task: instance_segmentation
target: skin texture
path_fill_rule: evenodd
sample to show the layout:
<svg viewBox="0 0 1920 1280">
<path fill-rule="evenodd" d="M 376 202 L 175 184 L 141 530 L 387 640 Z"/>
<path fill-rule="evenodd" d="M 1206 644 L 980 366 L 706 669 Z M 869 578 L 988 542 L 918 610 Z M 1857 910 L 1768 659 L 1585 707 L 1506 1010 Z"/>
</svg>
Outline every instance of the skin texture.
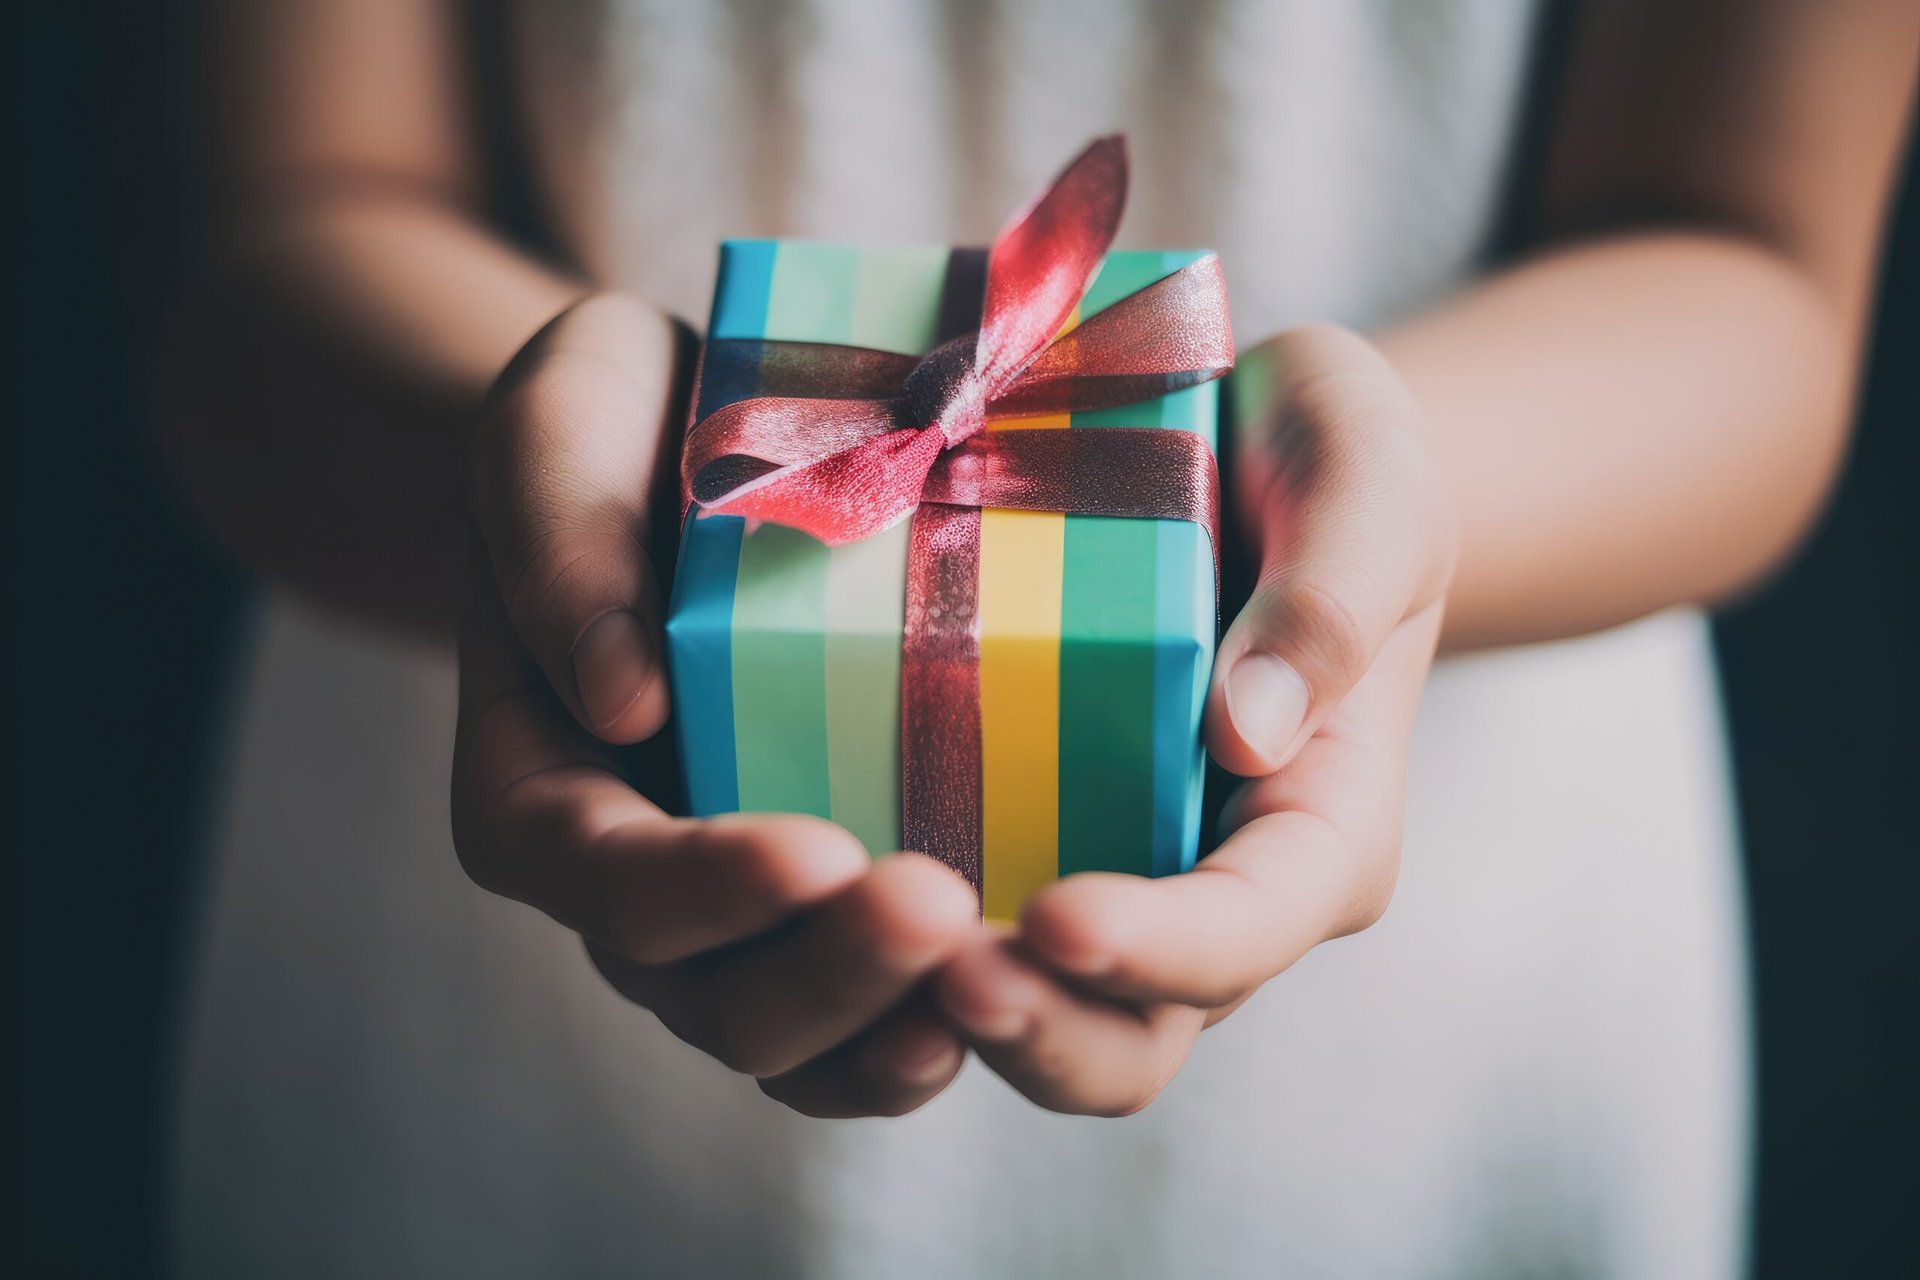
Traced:
<svg viewBox="0 0 1920 1280">
<path fill-rule="evenodd" d="M 809 1115 L 900 1114 L 940 1092 L 970 1051 L 1043 1107 L 1104 1116 L 1137 1111 L 1177 1072 L 1196 1036 L 1319 942 L 1365 928 L 1387 907 L 1397 870 L 1405 747 L 1433 652 L 1589 632 L 1672 604 L 1724 600 L 1780 563 L 1818 512 L 1842 453 L 1884 202 L 1910 112 L 1920 11 L 1892 0 L 1631 0 L 1588 6 L 1560 103 L 1531 256 L 1373 341 L 1332 328 L 1299 329 L 1270 340 L 1285 391 L 1273 416 L 1241 440 L 1232 521 L 1264 566 L 1253 598 L 1223 639 L 1207 713 L 1208 748 L 1246 781 L 1230 807 L 1222 845 L 1192 874 L 1167 880 L 1078 875 L 1040 892 L 1010 933 L 985 930 L 961 881 L 917 855 L 869 864 L 851 836 L 819 820 L 775 815 L 696 822 L 666 815 L 610 748 L 651 738 L 666 716 L 655 570 L 642 531 L 673 383 L 673 329 L 652 307 L 530 258 L 490 224 L 466 118 L 451 16 L 433 0 L 287 0 L 217 7 L 215 254 L 183 297 L 158 359 L 161 442 L 196 510 L 243 559 L 322 599 L 383 621 L 445 633 L 457 614 L 463 687 L 452 799 L 456 847 L 473 879 L 578 929 L 608 982 L 683 1037 Z"/>
</svg>

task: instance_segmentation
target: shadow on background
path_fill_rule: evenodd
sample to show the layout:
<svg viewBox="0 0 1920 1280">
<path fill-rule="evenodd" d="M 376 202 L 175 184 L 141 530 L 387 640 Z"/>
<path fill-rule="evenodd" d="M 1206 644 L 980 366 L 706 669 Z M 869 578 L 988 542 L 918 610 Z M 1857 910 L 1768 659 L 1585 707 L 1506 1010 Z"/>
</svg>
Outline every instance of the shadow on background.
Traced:
<svg viewBox="0 0 1920 1280">
<path fill-rule="evenodd" d="M 7 416 L 6 863 L 11 918 L 6 949 L 8 1209 L 0 1274 L 135 1277 L 159 1271 L 178 1023 L 199 871 L 229 698 L 243 653 L 245 586 L 189 528 L 158 478 L 142 423 L 137 353 L 176 226 L 162 6 L 78 4 L 14 6 L 8 80 L 14 153 L 8 384 L 17 398 Z"/>
<path fill-rule="evenodd" d="M 167 8 L 94 1 L 15 12 L 11 90 L 17 152 L 8 384 L 18 397 L 8 420 L 7 871 L 11 918 L 5 965 L 9 1175 L 5 1275 L 140 1276 L 160 1269 L 180 982 L 190 957 L 198 873 L 228 700 L 244 659 L 248 594 L 168 503 L 140 423 L 136 350 L 177 231 L 179 155 L 170 148 Z M 1795 569 L 1718 624 L 1748 846 L 1759 992 L 1760 1157 L 1755 1250 L 1761 1276 L 1920 1273 L 1920 1245 L 1908 1225 L 1920 1151 L 1920 929 L 1920 842 L 1910 810 L 1920 778 L 1911 746 L 1920 704 L 1920 198 L 1910 165 L 1855 453 L 1830 516 Z"/>
<path fill-rule="evenodd" d="M 1851 459 L 1824 523 L 1795 565 L 1760 596 L 1716 619 L 1715 635 L 1734 751 L 1753 920 L 1760 1092 L 1757 1236 L 1760 1275 L 1920 1275 L 1920 1241 L 1912 1225 L 1920 1178 L 1920 758 L 1914 745 L 1920 730 L 1920 149 L 1909 153 Z"/>
</svg>

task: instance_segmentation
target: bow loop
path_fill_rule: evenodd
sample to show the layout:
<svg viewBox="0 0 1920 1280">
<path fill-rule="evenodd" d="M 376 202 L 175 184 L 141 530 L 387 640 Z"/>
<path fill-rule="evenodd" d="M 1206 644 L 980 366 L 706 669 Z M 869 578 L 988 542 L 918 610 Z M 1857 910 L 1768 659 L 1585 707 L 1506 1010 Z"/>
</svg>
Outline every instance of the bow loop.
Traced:
<svg viewBox="0 0 1920 1280">
<path fill-rule="evenodd" d="M 1123 137 L 1110 134 L 1091 143 L 1033 203 L 1010 219 L 997 238 L 990 252 L 978 358 L 979 372 L 995 393 L 1005 390 L 1060 331 L 1085 292 L 1115 236 L 1125 201 L 1129 165 Z"/>
</svg>

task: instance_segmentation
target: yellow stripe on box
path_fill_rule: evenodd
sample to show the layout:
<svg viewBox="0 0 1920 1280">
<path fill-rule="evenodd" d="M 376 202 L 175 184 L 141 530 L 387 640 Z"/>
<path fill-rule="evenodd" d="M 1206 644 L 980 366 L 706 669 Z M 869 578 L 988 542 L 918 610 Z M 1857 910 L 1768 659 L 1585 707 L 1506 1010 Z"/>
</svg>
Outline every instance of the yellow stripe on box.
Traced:
<svg viewBox="0 0 1920 1280">
<path fill-rule="evenodd" d="M 1058 876 L 1059 668 L 1065 516 L 1055 513 L 987 509 L 981 517 L 979 587 L 983 802 L 982 829 L 982 910 L 988 920 L 1012 921 L 1028 897 Z M 1067 414 L 1005 421 L 996 427 L 1035 429 L 1068 427 Z"/>
</svg>

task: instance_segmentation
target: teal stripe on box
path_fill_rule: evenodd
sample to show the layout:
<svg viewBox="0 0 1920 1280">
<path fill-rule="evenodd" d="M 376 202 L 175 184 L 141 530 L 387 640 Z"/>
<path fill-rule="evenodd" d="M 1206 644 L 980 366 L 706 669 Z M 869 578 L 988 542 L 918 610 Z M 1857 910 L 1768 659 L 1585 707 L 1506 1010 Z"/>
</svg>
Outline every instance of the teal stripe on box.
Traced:
<svg viewBox="0 0 1920 1280">
<path fill-rule="evenodd" d="M 1210 673 L 1217 611 L 1212 541 L 1206 530 L 1187 522 L 1158 521 L 1154 685 L 1154 803 L 1153 874 L 1164 875 L 1189 869 L 1197 851 L 1204 772 L 1204 751 L 1198 738 Z M 1218 382 L 1210 382 L 1169 394 L 1160 401 L 1160 426 L 1195 431 L 1217 452 Z M 1161 269 L 1169 275 L 1202 256 L 1195 252 L 1164 253 Z"/>
<path fill-rule="evenodd" d="M 1199 730 L 1211 665 L 1215 609 L 1210 538 L 1197 524 L 1157 520 L 1154 672 L 1153 875 L 1169 874 L 1190 868 L 1197 847 L 1203 774 Z"/>
<path fill-rule="evenodd" d="M 1157 522 L 1135 519 L 1069 516 L 1065 521 L 1062 582 L 1059 753 L 1059 871 L 1062 876 L 1085 870 L 1109 870 L 1148 874 L 1152 872 L 1155 638 L 1154 634 Z"/>
<path fill-rule="evenodd" d="M 1061 874 L 1095 867 L 1162 875 L 1190 866 L 1198 836 L 1200 797 L 1198 726 L 1213 635 L 1211 543 L 1198 527 L 1171 521 L 1108 521 L 1076 516 L 1068 518 L 1063 609 L 1061 720 Z M 1213 447 L 1216 437 L 1217 386 L 1205 384 L 1144 403 L 1073 415 L 1073 426 L 1164 427 L 1197 431 Z M 1201 257 L 1199 252 L 1110 253 L 1083 303 L 1083 318 Z M 1104 768 L 1090 764 L 1096 754 L 1108 762 Z"/>
<path fill-rule="evenodd" d="M 690 812 L 700 816 L 737 811 L 740 806 L 735 762 L 731 633 L 736 571 L 744 520 L 734 516 L 713 516 L 690 521 L 684 533 L 666 630 L 670 677 L 675 699 L 675 719 Z"/>
</svg>

